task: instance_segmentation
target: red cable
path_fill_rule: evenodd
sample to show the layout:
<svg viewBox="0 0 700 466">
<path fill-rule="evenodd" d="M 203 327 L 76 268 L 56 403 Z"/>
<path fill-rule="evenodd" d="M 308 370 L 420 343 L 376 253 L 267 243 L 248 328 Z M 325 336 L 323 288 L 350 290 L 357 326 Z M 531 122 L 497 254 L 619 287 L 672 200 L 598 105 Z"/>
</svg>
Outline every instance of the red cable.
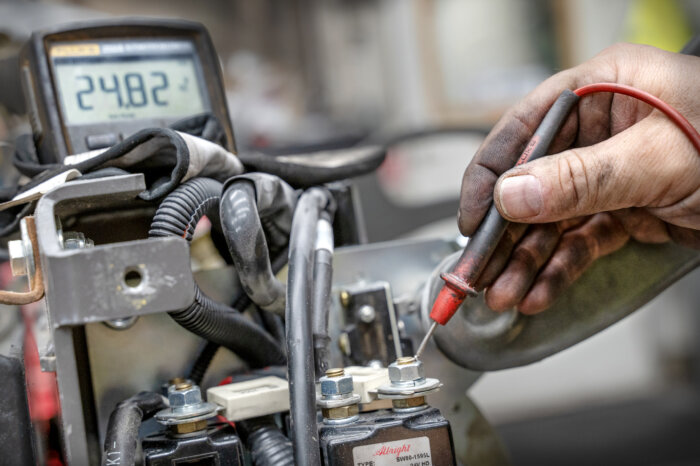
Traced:
<svg viewBox="0 0 700 466">
<path fill-rule="evenodd" d="M 627 95 L 633 97 L 646 103 L 661 111 L 677 126 L 681 129 L 690 140 L 700 155 L 700 134 L 684 116 L 674 108 L 665 102 L 654 96 L 644 91 L 625 85 L 613 83 L 595 83 L 578 88 L 573 92 L 580 97 L 590 94 L 600 92 L 609 92 Z"/>
</svg>

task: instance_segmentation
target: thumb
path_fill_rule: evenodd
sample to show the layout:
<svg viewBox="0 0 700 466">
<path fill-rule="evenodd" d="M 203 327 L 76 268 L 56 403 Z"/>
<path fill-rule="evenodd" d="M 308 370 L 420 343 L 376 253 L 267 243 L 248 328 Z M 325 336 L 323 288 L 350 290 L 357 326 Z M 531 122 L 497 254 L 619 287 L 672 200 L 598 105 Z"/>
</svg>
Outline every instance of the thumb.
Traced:
<svg viewBox="0 0 700 466">
<path fill-rule="evenodd" d="M 655 147 L 660 139 L 668 144 L 670 138 L 681 144 L 688 143 L 675 137 L 668 137 L 670 128 L 656 120 L 656 126 L 649 124 L 648 118 L 613 137 L 593 146 L 572 149 L 534 161 L 508 171 L 502 175 L 495 186 L 494 201 L 501 214 L 510 221 L 530 223 L 550 222 L 634 206 L 646 206 L 668 189 L 668 177 L 674 175 L 675 169 L 662 160 L 664 152 Z M 659 137 L 665 131 L 666 138 Z"/>
</svg>

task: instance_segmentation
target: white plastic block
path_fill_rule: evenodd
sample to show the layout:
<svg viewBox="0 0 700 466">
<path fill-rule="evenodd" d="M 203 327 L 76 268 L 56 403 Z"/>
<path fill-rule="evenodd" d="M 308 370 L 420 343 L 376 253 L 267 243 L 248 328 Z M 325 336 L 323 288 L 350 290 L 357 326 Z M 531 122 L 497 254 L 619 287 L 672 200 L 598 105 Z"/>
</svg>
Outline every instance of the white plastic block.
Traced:
<svg viewBox="0 0 700 466">
<path fill-rule="evenodd" d="M 257 379 L 213 387 L 207 390 L 207 401 L 216 403 L 224 408 L 222 414 L 227 420 L 237 421 L 285 411 L 289 411 L 289 389 L 287 380 L 274 376 L 268 376 Z"/>
<path fill-rule="evenodd" d="M 350 366 L 345 368 L 345 373 L 353 376 L 354 392 L 360 395 L 360 404 L 368 404 L 376 399 L 376 392 L 378 387 L 390 383 L 387 368 L 375 368 L 359 366 Z"/>
</svg>

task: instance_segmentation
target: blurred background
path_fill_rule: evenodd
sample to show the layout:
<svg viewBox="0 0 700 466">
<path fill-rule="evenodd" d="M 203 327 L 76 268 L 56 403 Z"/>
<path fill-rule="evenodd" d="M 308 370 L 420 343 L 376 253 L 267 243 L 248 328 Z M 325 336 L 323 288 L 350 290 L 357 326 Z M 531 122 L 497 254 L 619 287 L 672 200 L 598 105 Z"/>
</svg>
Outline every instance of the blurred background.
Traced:
<svg viewBox="0 0 700 466">
<path fill-rule="evenodd" d="M 210 31 L 221 60 L 239 150 L 279 151 L 317 147 L 344 147 L 396 138 L 396 143 L 378 173 L 357 181 L 370 241 L 419 236 L 457 236 L 455 217 L 461 176 L 484 135 L 506 109 L 551 74 L 591 58 L 607 46 L 620 41 L 645 43 L 676 52 L 700 27 L 700 2 L 673 0 L 254 0 L 81 0 L 69 2 L 0 2 L 0 55 L 13 54 L 33 30 L 55 24 L 107 16 L 142 15 L 180 18 L 202 22 Z M 632 316 L 587 341 L 546 360 L 527 367 L 483 375 L 469 393 L 502 435 L 515 464 L 572 464 L 571 451 L 578 452 L 577 462 L 595 462 L 595 458 L 611 459 L 637 448 L 647 464 L 659 463 L 654 456 L 661 435 L 672 435 L 678 456 L 674 464 L 691 464 L 683 452 L 697 448 L 696 433 L 700 425 L 696 399 L 700 380 L 700 291 L 697 286 L 700 274 L 696 271 Z M 0 138 L 5 155 L 17 133 L 29 131 L 25 121 L 0 110 Z"/>
</svg>

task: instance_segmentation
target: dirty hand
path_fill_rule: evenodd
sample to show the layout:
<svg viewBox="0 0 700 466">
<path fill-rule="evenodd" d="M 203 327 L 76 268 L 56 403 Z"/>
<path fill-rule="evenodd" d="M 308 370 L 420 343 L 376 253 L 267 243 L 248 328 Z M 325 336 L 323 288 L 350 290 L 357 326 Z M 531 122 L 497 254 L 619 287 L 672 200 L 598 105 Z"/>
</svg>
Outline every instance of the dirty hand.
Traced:
<svg viewBox="0 0 700 466">
<path fill-rule="evenodd" d="M 584 64 L 551 77 L 505 114 L 487 137 L 464 174 L 459 215 L 459 228 L 466 237 L 475 231 L 493 199 L 502 216 L 513 222 L 504 236 L 477 285 L 486 289 L 486 303 L 495 311 L 515 307 L 524 314 L 534 314 L 545 309 L 598 258 L 619 249 L 631 238 L 641 242 L 659 243 L 671 240 L 691 247 L 700 248 L 700 157 L 684 134 L 660 112 L 630 97 L 603 93 L 584 97 L 566 121 L 550 149 L 550 156 L 511 169 L 546 112 L 562 91 L 597 82 L 613 82 L 632 86 L 655 95 L 680 111 L 696 128 L 700 128 L 700 58 L 666 52 L 650 47 L 624 44 L 611 47 Z"/>
</svg>

